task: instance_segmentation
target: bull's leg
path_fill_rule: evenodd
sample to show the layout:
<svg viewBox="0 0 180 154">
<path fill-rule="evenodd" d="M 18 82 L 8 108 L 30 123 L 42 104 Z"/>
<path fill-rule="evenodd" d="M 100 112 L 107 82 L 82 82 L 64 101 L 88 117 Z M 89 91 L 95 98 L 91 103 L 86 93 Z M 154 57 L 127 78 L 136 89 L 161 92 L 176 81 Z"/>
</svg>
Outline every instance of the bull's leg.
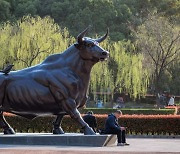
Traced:
<svg viewBox="0 0 180 154">
<path fill-rule="evenodd" d="M 59 114 L 61 115 L 57 115 L 57 117 L 55 121 L 53 123 L 53 134 L 64 134 L 64 132 L 62 128 L 61 127 L 61 123 L 64 116 L 64 114 Z"/>
<path fill-rule="evenodd" d="M 3 128 L 4 132 L 4 134 L 15 134 L 15 130 L 14 132 L 13 128 L 10 127 L 10 126 L 5 119 L 3 115 L 3 113 L 4 112 L 0 111 L 0 127 Z"/>
<path fill-rule="evenodd" d="M 74 100 L 70 98 L 67 99 L 62 102 L 64 110 L 72 117 L 70 118 L 72 118 L 77 122 L 78 122 L 80 126 L 81 126 L 84 131 L 84 134 L 87 135 L 95 135 L 94 130 L 93 132 L 92 128 L 89 127 L 87 123 L 83 120 L 78 110 L 77 109 L 75 100 Z"/>
<path fill-rule="evenodd" d="M 6 83 L 5 79 L 0 76 L 0 107 L 2 107 L 2 105 L 4 97 L 5 91 Z M 3 75 L 3 77 L 4 77 L 4 76 Z M 0 112 L 1 112 L 1 111 L 0 110 Z"/>
</svg>

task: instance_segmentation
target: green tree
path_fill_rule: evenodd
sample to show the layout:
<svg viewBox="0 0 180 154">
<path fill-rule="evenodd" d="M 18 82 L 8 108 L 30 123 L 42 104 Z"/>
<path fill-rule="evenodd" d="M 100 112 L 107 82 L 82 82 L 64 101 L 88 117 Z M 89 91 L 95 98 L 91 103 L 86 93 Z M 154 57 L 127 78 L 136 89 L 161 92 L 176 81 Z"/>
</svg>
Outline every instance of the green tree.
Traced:
<svg viewBox="0 0 180 154">
<path fill-rule="evenodd" d="M 37 15 L 37 6 L 39 3 L 39 1 L 37 0 L 27 0 L 29 1 L 25 0 L 18 0 L 16 3 L 16 5 L 14 9 L 14 13 L 17 18 L 20 18 L 26 15 L 30 15 L 32 16 Z"/>
<path fill-rule="evenodd" d="M 130 46 L 134 46 L 129 42 L 119 42 L 121 41 L 114 43 L 105 42 L 101 45 L 110 52 L 110 57 L 108 61 L 107 62 L 99 63 L 98 64 L 94 66 L 92 73 L 91 84 L 90 86 L 91 92 L 110 92 L 113 94 L 116 92 L 122 92 L 130 94 L 131 98 L 136 98 L 140 96 L 144 96 L 146 94 L 149 81 L 149 78 L 147 70 L 142 66 L 143 56 L 140 54 L 132 54 L 127 52 L 127 48 L 126 47 Z M 104 100 L 107 101 L 107 95 L 104 95 Z"/>
<path fill-rule="evenodd" d="M 11 7 L 9 2 L 8 2 L 4 0 L 0 0 L 0 22 L 8 20 L 10 17 L 10 7 Z"/>
<path fill-rule="evenodd" d="M 167 68 L 167 72 L 168 80 L 170 82 L 165 82 L 163 83 L 167 83 L 169 87 L 171 93 L 175 95 L 179 95 L 180 93 L 180 86 L 177 85 L 180 85 L 180 60 L 177 61 L 175 61 L 170 65 L 171 66 Z"/>
<path fill-rule="evenodd" d="M 170 65 L 172 63 L 176 61 L 180 58 L 180 50 L 179 46 L 180 40 L 180 34 L 179 27 L 176 26 L 170 23 L 166 18 L 158 16 L 159 15 L 149 15 L 147 19 L 143 25 L 139 26 L 138 30 L 136 33 L 137 40 L 136 42 L 140 51 L 143 53 L 146 60 L 146 63 L 152 72 L 152 84 L 155 89 L 155 93 L 159 93 L 162 89 L 161 88 L 161 84 L 162 78 L 165 72 Z"/>
<path fill-rule="evenodd" d="M 27 17 L 24 17 L 15 24 L 5 23 L 3 27 L 1 27 L 0 32 L 0 40 L 1 58 L 1 64 L 5 63 L 6 61 L 10 61 L 10 62 L 15 64 L 15 68 L 18 69 L 31 66 L 41 62 L 44 59 L 50 54 L 51 54 L 64 51 L 74 40 L 69 34 L 67 30 L 68 29 L 62 29 L 56 24 L 54 22 L 50 17 L 46 17 L 42 19 L 40 17 L 36 17 L 34 18 L 29 16 L 25 16 Z"/>
<path fill-rule="evenodd" d="M 38 15 L 42 17 L 51 16 L 62 28 L 67 27 L 71 35 L 75 36 L 83 29 L 89 25 L 93 25 L 92 36 L 97 33 L 103 33 L 108 26 L 111 32 L 110 35 L 111 40 L 115 41 L 133 39 L 131 35 L 131 25 L 135 29 L 144 22 L 150 12 L 157 12 L 162 14 L 166 17 L 171 18 L 171 21 L 176 21 L 179 25 L 179 8 L 180 10 L 179 0 L 124 0 L 64 0 L 58 1 L 60 0 L 1 0 L 1 2 L 6 3 L 6 6 L 3 5 L 1 14 L 3 17 L 3 21 L 11 20 L 17 20 L 23 16 L 29 14 L 33 16 Z"/>
</svg>

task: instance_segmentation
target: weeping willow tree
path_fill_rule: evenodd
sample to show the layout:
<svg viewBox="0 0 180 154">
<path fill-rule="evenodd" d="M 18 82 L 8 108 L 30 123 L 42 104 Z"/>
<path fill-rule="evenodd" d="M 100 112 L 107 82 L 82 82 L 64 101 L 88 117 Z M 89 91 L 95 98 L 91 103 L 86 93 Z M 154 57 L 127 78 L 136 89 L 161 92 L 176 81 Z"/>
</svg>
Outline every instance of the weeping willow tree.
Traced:
<svg viewBox="0 0 180 154">
<path fill-rule="evenodd" d="M 124 46 L 131 46 L 130 42 L 125 43 L 121 42 L 117 42 L 113 43 L 106 42 L 102 45 L 109 51 L 110 51 L 110 57 L 108 61 L 106 62 L 100 63 L 95 66 L 92 71 L 91 83 L 90 86 L 90 92 L 98 92 L 102 93 L 103 97 L 104 101 L 108 101 L 108 92 L 114 93 L 115 91 L 127 93 L 129 94 L 131 98 L 136 98 L 145 95 L 147 90 L 148 82 L 148 73 L 146 69 L 144 69 L 142 64 L 143 56 L 140 54 L 133 54 L 129 52 L 126 51 L 126 47 Z M 104 96 L 103 94 L 104 92 L 105 94 Z"/>
<path fill-rule="evenodd" d="M 1 60 L 0 58 L 1 63 L 0 65 L 7 62 L 14 63 L 16 69 L 20 69 L 25 67 L 29 67 L 38 63 L 42 62 L 43 59 L 49 55 L 57 52 L 61 52 L 65 50 L 73 41 L 74 43 L 74 38 L 70 37 L 69 33 L 68 33 L 67 29 L 61 29 L 58 25 L 54 23 L 54 20 L 49 17 L 44 18 L 27 16 L 25 17 L 13 24 L 11 23 L 4 23 L 4 24 L 0 29 L 0 48 Z"/>
<path fill-rule="evenodd" d="M 75 39 L 69 35 L 67 29 L 61 29 L 58 25 L 54 23 L 54 20 L 49 17 L 43 18 L 26 16 L 20 20 L 13 24 L 11 23 L 4 23 L 0 28 L 0 64 L 1 66 L 8 61 L 9 62 L 15 64 L 15 70 L 20 69 L 34 65 L 41 62 L 49 55 L 55 53 L 64 51 L 69 45 L 75 42 Z M 112 95 L 106 95 L 111 93 L 112 94 L 116 91 L 122 92 L 129 93 L 131 97 L 136 98 L 140 96 L 145 94 L 148 82 L 148 76 L 147 71 L 143 68 L 142 63 L 143 55 L 130 54 L 131 52 L 125 51 L 130 49 L 126 47 L 134 48 L 129 42 L 125 43 L 121 42 L 111 43 L 108 39 L 101 44 L 106 50 L 110 51 L 110 58 L 105 62 L 99 63 L 95 65 L 92 71 L 90 86 L 90 93 L 97 92 L 102 92 L 102 96 L 105 102 L 109 102 Z M 103 93 L 107 93 L 104 96 Z"/>
</svg>

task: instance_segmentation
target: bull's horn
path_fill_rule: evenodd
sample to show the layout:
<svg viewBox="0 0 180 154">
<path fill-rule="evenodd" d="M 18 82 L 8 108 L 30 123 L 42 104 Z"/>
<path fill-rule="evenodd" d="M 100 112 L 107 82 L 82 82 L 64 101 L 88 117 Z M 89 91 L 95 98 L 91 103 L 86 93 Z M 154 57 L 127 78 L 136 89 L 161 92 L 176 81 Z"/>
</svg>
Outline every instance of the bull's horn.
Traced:
<svg viewBox="0 0 180 154">
<path fill-rule="evenodd" d="M 106 34 L 102 37 L 95 40 L 96 41 L 99 43 L 100 43 L 106 39 L 109 33 L 109 29 L 107 27 L 107 31 Z"/>
<path fill-rule="evenodd" d="M 79 44 L 81 44 L 83 40 L 82 39 L 87 32 L 90 27 L 89 25 L 88 27 L 77 36 L 77 40 Z"/>
</svg>

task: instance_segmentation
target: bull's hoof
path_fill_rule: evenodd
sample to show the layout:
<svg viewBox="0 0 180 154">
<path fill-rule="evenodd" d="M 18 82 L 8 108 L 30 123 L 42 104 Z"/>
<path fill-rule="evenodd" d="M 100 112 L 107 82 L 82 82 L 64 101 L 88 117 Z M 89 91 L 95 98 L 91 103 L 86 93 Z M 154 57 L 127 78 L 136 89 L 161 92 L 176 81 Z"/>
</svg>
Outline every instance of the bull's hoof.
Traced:
<svg viewBox="0 0 180 154">
<path fill-rule="evenodd" d="M 84 128 L 84 135 L 96 135 L 96 134 L 93 130 L 93 129 L 87 126 L 87 127 Z"/>
<path fill-rule="evenodd" d="M 61 127 L 57 128 L 54 128 L 53 130 L 53 134 L 65 134 Z"/>
<path fill-rule="evenodd" d="M 11 134 L 15 134 L 15 132 L 13 128 L 9 127 L 10 128 L 4 129 L 4 134 L 6 135 Z"/>
</svg>

